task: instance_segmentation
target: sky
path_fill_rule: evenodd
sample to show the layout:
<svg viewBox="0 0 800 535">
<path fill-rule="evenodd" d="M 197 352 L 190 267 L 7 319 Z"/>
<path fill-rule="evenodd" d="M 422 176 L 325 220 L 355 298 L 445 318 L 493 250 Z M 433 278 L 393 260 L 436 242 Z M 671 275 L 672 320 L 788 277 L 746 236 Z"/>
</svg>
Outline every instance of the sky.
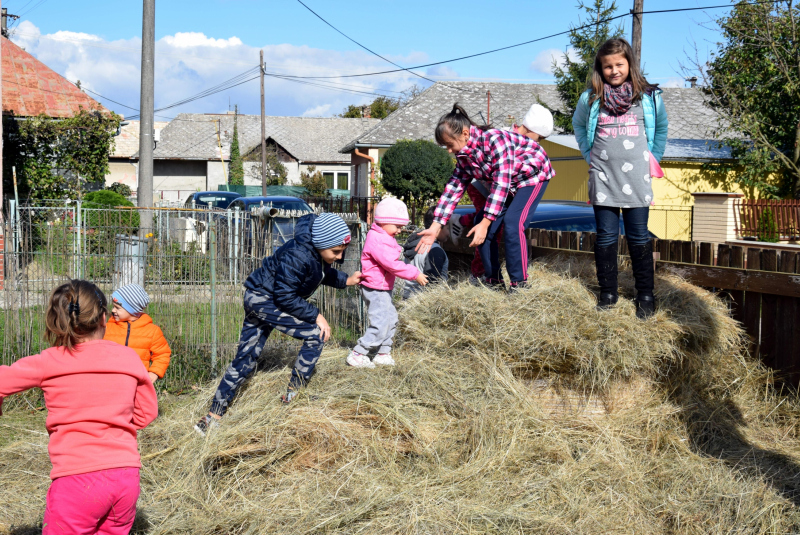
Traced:
<svg viewBox="0 0 800 535">
<path fill-rule="evenodd" d="M 270 115 L 305 116 L 334 116 L 350 104 L 366 104 L 379 95 L 395 97 L 414 84 L 427 88 L 431 82 L 406 71 L 378 76 L 343 78 L 339 76 L 395 69 L 392 65 L 358 47 L 316 17 L 297 0 L 157 0 L 156 5 L 156 59 L 155 108 L 164 108 L 232 79 L 245 83 L 225 91 L 156 112 L 156 120 L 167 120 L 179 113 L 222 113 L 238 105 L 239 113 L 260 113 L 260 88 L 257 69 L 260 49 L 264 52 L 267 73 L 281 75 L 334 77 L 298 83 L 270 76 L 266 82 L 266 112 Z M 568 29 L 585 18 L 575 0 L 371 0 L 302 0 L 341 32 L 395 63 L 408 67 L 446 60 L 542 37 Z M 89 93 L 110 110 L 134 118 L 139 108 L 142 2 L 97 0 L 3 0 L 1 6 L 22 17 L 11 25 L 12 40 L 57 72 L 105 98 Z M 712 21 L 728 12 L 725 8 L 644 16 L 642 45 L 644 68 L 649 80 L 668 87 L 684 87 L 680 65 L 696 52 L 704 61 L 719 38 Z M 432 80 L 468 80 L 522 83 L 553 83 L 551 61 L 568 50 L 569 38 L 565 35 L 480 57 L 413 71 Z M 645 10 L 677 9 L 729 4 L 729 0 L 645 0 Z M 620 0 L 617 15 L 630 11 L 633 0 Z M 631 22 L 630 16 L 620 19 L 629 38 Z"/>
</svg>

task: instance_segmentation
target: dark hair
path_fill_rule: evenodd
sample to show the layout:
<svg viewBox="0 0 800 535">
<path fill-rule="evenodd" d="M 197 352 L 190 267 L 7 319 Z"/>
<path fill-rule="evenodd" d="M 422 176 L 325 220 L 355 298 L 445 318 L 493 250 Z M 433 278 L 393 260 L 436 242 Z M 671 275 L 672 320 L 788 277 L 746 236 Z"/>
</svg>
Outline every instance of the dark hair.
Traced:
<svg viewBox="0 0 800 535">
<path fill-rule="evenodd" d="M 423 222 L 425 229 L 430 228 L 434 221 L 434 213 L 436 208 L 435 206 L 428 209 L 425 213 L 423 217 Z"/>
<path fill-rule="evenodd" d="M 628 80 L 632 83 L 634 100 L 639 100 L 644 93 L 649 93 L 656 89 L 658 85 L 649 83 L 642 73 L 638 62 L 634 61 L 634 56 L 632 48 L 628 41 L 623 38 L 614 38 L 608 40 L 600 46 L 594 61 L 593 71 L 590 79 L 588 88 L 592 90 L 592 96 L 590 103 L 598 99 L 600 100 L 600 107 L 604 106 L 604 93 L 605 81 L 602 70 L 601 58 L 612 55 L 620 54 L 624 55 L 629 65 L 629 75 Z"/>
<path fill-rule="evenodd" d="M 469 129 L 470 126 L 474 126 L 482 130 L 486 130 L 490 127 L 486 125 L 479 125 L 472 120 L 464 109 L 456 102 L 451 111 L 440 118 L 435 130 L 435 139 L 438 145 L 444 145 L 447 138 L 456 138 L 465 128 Z"/>
<path fill-rule="evenodd" d="M 63 346 L 71 350 L 78 343 L 101 327 L 103 323 L 103 315 L 107 313 L 107 301 L 105 296 L 95 284 L 82 280 L 73 280 L 56 288 L 50 297 L 45 319 L 46 325 L 45 338 L 53 346 Z"/>
</svg>

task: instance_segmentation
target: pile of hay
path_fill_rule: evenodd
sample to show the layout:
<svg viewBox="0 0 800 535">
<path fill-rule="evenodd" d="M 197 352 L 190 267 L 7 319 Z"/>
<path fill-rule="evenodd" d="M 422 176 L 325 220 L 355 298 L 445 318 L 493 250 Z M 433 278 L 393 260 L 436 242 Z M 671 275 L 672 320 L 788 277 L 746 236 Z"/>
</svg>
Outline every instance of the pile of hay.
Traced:
<svg viewBox="0 0 800 535">
<path fill-rule="evenodd" d="M 163 403 L 161 418 L 139 435 L 144 462 L 136 532 L 157 534 L 320 533 L 440 534 L 451 533 L 788 533 L 800 531 L 800 474 L 799 405 L 793 398 L 773 394 L 769 373 L 743 354 L 743 335 L 719 299 L 674 277 L 658 277 L 659 314 L 647 322 L 636 321 L 629 300 L 608 312 L 598 313 L 586 284 L 592 275 L 589 265 L 558 263 L 532 269 L 532 287 L 513 297 L 464 284 L 428 291 L 401 307 L 401 345 L 395 351 L 395 369 L 357 370 L 344 366 L 345 350 L 326 350 L 313 381 L 293 405 L 285 407 L 278 402 L 289 375 L 284 366 L 258 374 L 242 391 L 219 429 L 202 440 L 190 428 L 206 409 L 216 383 L 207 385 L 197 396 L 185 396 Z M 49 467 L 42 437 L 34 434 L 0 450 L 0 524 L 30 527 L 41 521 Z M 623 277 L 624 290 L 630 295 L 630 277 Z"/>
</svg>

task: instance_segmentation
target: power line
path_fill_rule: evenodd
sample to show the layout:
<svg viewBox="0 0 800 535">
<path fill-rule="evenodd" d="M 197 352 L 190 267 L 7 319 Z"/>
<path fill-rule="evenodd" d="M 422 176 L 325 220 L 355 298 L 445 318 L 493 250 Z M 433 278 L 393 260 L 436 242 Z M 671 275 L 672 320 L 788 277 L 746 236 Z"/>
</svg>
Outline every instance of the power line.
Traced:
<svg viewBox="0 0 800 535">
<path fill-rule="evenodd" d="M 564 35 L 574 31 L 591 27 L 613 21 L 634 14 L 658 14 L 734 7 L 730 4 L 688 8 L 682 8 L 663 10 L 644 11 L 636 13 L 626 13 L 603 19 L 538 38 L 481 52 L 441 61 L 419 65 L 412 67 L 367 73 L 333 76 L 293 76 L 291 78 L 310 79 L 353 78 L 380 75 L 406 71 L 411 72 L 411 69 L 420 69 L 460 61 L 503 51 Z M 750 5 L 773 4 L 775 0 L 760 1 L 743 3 L 737 5 Z"/>
<path fill-rule="evenodd" d="M 344 33 L 318 14 L 301 0 L 297 0 L 300 4 L 327 25 L 350 41 L 379 58 L 394 66 L 399 68 L 399 69 L 407 72 L 425 80 L 435 83 L 435 81 L 412 71 L 390 60 L 355 40 Z"/>
</svg>

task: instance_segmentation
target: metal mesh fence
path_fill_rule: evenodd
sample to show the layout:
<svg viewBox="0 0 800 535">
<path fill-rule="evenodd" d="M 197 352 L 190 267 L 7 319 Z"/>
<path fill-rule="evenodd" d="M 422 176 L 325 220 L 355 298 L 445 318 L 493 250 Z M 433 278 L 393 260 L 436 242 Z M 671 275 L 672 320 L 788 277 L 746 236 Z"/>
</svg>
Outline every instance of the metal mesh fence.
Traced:
<svg viewBox="0 0 800 535">
<path fill-rule="evenodd" d="M 175 391 L 204 380 L 223 369 L 235 354 L 243 318 L 243 281 L 278 247 L 294 237 L 295 222 L 306 213 L 277 211 L 266 205 L 247 213 L 236 210 L 194 210 L 170 208 L 134 209 L 106 209 L 84 208 L 79 201 L 64 203 L 40 203 L 34 206 L 12 206 L 5 219 L 4 279 L 0 317 L 0 364 L 8 364 L 23 356 L 34 354 L 48 347 L 43 339 L 45 306 L 53 288 L 76 277 L 97 283 L 107 296 L 120 285 L 136 282 L 144 286 L 151 298 L 147 311 L 164 333 L 172 350 L 172 360 L 161 387 Z M 356 287 L 344 290 L 322 287 L 311 297 L 333 328 L 334 343 L 352 343 L 365 328 L 364 307 Z M 358 269 L 365 230 L 355 214 L 342 214 L 350 227 L 354 238 L 342 264 L 335 267 L 350 273 Z M 297 345 L 295 341 L 276 332 L 268 345 Z"/>
</svg>

